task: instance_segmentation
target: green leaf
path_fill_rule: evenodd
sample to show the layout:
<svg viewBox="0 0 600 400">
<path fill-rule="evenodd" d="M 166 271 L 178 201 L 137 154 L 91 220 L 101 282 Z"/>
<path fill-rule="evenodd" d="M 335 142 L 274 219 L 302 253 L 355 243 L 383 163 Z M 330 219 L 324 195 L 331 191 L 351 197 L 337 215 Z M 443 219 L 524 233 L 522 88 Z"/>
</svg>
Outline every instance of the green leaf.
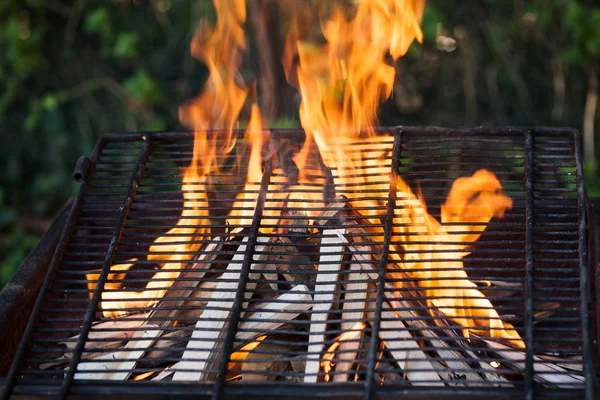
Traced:
<svg viewBox="0 0 600 400">
<path fill-rule="evenodd" d="M 84 28 L 85 32 L 90 33 L 100 33 L 109 22 L 109 10 L 105 7 L 99 7 L 93 11 L 88 14 L 85 20 L 84 24 Z"/>
<path fill-rule="evenodd" d="M 122 33 L 118 35 L 113 48 L 113 56 L 118 59 L 129 59 L 134 58 L 137 54 L 137 48 L 139 40 L 137 34 L 133 33 Z"/>
<path fill-rule="evenodd" d="M 144 130 L 152 132 L 153 131 L 164 131 L 167 127 L 167 122 L 165 119 L 161 118 L 157 118 L 148 122 L 144 125 Z"/>
<path fill-rule="evenodd" d="M 299 122 L 290 117 L 286 116 L 281 116 L 277 118 L 271 123 L 271 128 L 277 128 L 281 129 L 286 128 L 298 128 L 299 126 Z"/>
<path fill-rule="evenodd" d="M 423 13 L 423 17 L 421 25 L 425 41 L 435 41 L 436 37 L 438 33 L 438 26 L 443 23 L 444 16 L 439 10 L 432 6 L 426 3 Z"/>
<path fill-rule="evenodd" d="M 598 170 L 596 160 L 586 161 L 584 164 L 584 173 L 587 192 L 589 197 L 596 197 L 600 196 L 600 179 L 597 173 Z"/>
<path fill-rule="evenodd" d="M 571 47 L 566 51 L 564 56 L 566 61 L 571 64 L 576 65 L 581 64 L 585 62 L 585 56 L 579 48 L 575 47 Z"/>
<path fill-rule="evenodd" d="M 39 235 L 26 232 L 21 229 L 17 228 L 10 233 L 5 243 L 0 244 L 0 254 L 4 255 L 3 260 L 0 264 L 0 287 L 2 287 L 10 278 L 26 256 L 33 248 L 39 239 Z"/>
<path fill-rule="evenodd" d="M 88 14 L 84 22 L 84 32 L 91 34 L 95 34 L 100 35 L 104 42 L 108 41 L 112 34 L 112 26 L 110 20 L 110 16 L 109 11 L 107 7 L 99 7 Z"/>
<path fill-rule="evenodd" d="M 43 98 L 43 104 L 45 109 L 49 111 L 51 111 L 55 110 L 58 106 L 59 102 L 57 97 L 56 94 L 52 93 L 47 93 Z"/>
<path fill-rule="evenodd" d="M 590 39 L 587 43 L 586 45 L 586 49 L 589 54 L 593 57 L 597 57 L 600 53 L 600 42 L 599 38 L 594 40 Z"/>
<path fill-rule="evenodd" d="M 159 103 L 164 97 L 162 89 L 160 87 L 153 77 L 145 70 L 143 69 L 137 71 L 134 75 L 127 79 L 123 84 L 126 89 L 134 101 L 142 104 L 153 105 Z"/>
<path fill-rule="evenodd" d="M 25 119 L 24 128 L 26 132 L 31 132 L 35 131 L 39 127 L 42 120 L 42 112 L 39 106 L 30 107 L 30 110 Z"/>
</svg>

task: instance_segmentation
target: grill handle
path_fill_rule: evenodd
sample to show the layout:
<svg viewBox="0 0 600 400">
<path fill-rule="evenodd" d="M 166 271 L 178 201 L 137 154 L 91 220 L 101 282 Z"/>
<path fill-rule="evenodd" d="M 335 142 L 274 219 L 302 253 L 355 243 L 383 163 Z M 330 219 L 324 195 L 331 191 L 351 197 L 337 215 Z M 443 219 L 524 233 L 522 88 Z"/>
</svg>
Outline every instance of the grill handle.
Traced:
<svg viewBox="0 0 600 400">
<path fill-rule="evenodd" d="M 82 157 L 79 157 L 74 168 L 72 175 L 73 179 L 77 182 L 81 182 L 85 179 L 88 169 L 89 169 L 90 161 L 89 157 L 85 156 L 80 156 Z"/>
</svg>

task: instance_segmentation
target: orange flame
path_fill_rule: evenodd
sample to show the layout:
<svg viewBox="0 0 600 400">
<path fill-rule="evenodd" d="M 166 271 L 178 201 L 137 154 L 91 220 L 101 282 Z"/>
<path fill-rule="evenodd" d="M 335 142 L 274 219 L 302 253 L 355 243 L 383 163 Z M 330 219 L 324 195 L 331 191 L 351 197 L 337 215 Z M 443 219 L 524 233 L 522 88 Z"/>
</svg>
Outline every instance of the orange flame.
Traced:
<svg viewBox="0 0 600 400">
<path fill-rule="evenodd" d="M 191 48 L 192 55 L 205 63 L 209 71 L 209 76 L 201 95 L 179 109 L 179 116 L 182 124 L 193 128 L 195 132 L 192 163 L 184 171 L 182 188 L 184 200 L 183 211 L 176 227 L 157 239 L 149 250 L 148 260 L 160 264 L 161 270 L 155 274 L 143 292 L 120 292 L 121 285 L 108 282 L 102 295 L 102 305 L 105 317 L 115 317 L 125 314 L 124 309 L 152 306 L 154 299 L 160 299 L 200 247 L 200 242 L 209 231 L 203 227 L 209 225 L 208 200 L 206 196 L 207 177 L 212 172 L 219 170 L 221 157 L 229 153 L 235 145 L 237 138 L 233 131 L 250 90 L 238 82 L 240 54 L 246 48 L 244 28 L 246 13 L 244 0 L 214 0 L 217 17 L 216 25 L 212 26 L 205 21 L 201 22 L 192 41 Z M 260 126 L 260 114 L 257 107 L 253 105 L 252 120 L 249 129 L 254 145 L 250 158 L 251 168 L 248 178 L 252 182 L 260 181 L 260 159 L 261 135 L 256 133 Z M 126 271 L 132 264 L 112 265 L 111 271 Z"/>
<path fill-rule="evenodd" d="M 244 363 L 244 361 L 253 350 L 256 349 L 267 336 L 263 335 L 256 338 L 256 340 L 252 342 L 246 344 L 237 351 L 232 353 L 228 365 L 228 373 L 227 380 L 234 380 L 240 378 L 241 374 L 233 375 L 233 372 L 241 370 Z"/>
<path fill-rule="evenodd" d="M 425 204 L 413 194 L 410 188 L 401 178 L 397 178 L 397 206 L 395 215 L 392 242 L 400 243 L 391 254 L 411 276 L 418 279 L 418 284 L 425 289 L 426 296 L 431 297 L 430 304 L 436 307 L 445 315 L 464 327 L 463 334 L 468 337 L 469 330 L 487 332 L 491 337 L 507 339 L 515 346 L 523 348 L 524 344 L 512 325 L 502 321 L 490 302 L 469 278 L 463 267 L 462 258 L 470 253 L 464 250 L 481 235 L 489 221 L 496 216 L 502 216 L 506 210 L 512 208 L 512 200 L 501 192 L 502 186 L 493 173 L 485 170 L 479 170 L 471 177 L 457 179 L 454 183 L 442 211 L 442 223 L 476 223 L 480 225 L 442 225 L 428 213 Z M 401 278 L 400 274 L 392 272 L 391 277 Z M 401 247 L 404 251 L 401 257 L 397 247 Z M 472 232 L 467 234 L 455 234 L 451 232 Z"/>
<path fill-rule="evenodd" d="M 302 37 L 301 27 L 297 18 L 287 40 L 287 46 L 283 61 L 289 80 L 292 75 L 292 61 L 296 54 L 300 62 L 295 71 L 298 86 L 302 95 L 302 103 L 300 107 L 300 118 L 307 135 L 305 149 L 297 159 L 301 169 L 311 140 L 316 142 L 328 166 L 338 168 L 342 171 L 362 167 L 360 155 L 349 155 L 346 150 L 364 131 L 369 137 L 376 122 L 378 104 L 389 97 L 392 92 L 395 73 L 394 67 L 386 62 L 386 55 L 391 55 L 394 60 L 405 54 L 415 37 L 422 42 L 422 33 L 419 26 L 425 0 L 361 0 L 357 4 L 354 16 L 347 17 L 340 5 L 335 5 L 329 16 L 321 23 L 322 31 L 326 44 L 318 47 L 311 41 Z M 335 183 L 343 185 L 349 183 L 347 178 Z"/>
<path fill-rule="evenodd" d="M 334 339 L 334 343 L 330 345 L 325 354 L 323 355 L 321 363 L 320 362 L 321 367 L 325 373 L 324 379 L 327 383 L 330 379 L 330 374 L 329 374 L 332 369 L 334 364 L 333 360 L 335 357 L 335 352 L 341 344 L 342 342 L 346 341 L 355 340 L 359 339 L 362 332 L 366 327 L 365 323 L 361 322 L 357 322 L 350 330 L 343 333 Z"/>
</svg>

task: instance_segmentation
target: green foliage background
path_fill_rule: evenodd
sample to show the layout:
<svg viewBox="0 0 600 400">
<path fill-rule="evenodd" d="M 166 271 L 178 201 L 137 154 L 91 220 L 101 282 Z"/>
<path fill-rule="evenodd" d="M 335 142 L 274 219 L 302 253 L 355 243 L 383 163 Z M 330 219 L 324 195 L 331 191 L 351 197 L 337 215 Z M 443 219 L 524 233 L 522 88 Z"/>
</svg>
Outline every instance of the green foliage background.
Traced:
<svg viewBox="0 0 600 400">
<path fill-rule="evenodd" d="M 1 0 L 0 5 L 0 288 L 47 228 L 49 222 L 76 187 L 70 175 L 78 155 L 90 154 L 99 136 L 106 132 L 178 129 L 178 105 L 199 91 L 206 76 L 206 68 L 189 54 L 190 41 L 200 17 L 215 18 L 210 0 Z M 423 25 L 424 45 L 413 45 L 408 55 L 397 64 L 398 75 L 394 97 L 381 108 L 380 124 L 451 125 L 559 125 L 582 129 L 583 115 L 591 78 L 600 73 L 600 6 L 593 1 L 577 0 L 428 0 Z M 586 166 L 590 194 L 599 195 L 595 165 L 591 160 Z M 297 124 L 297 115 L 293 109 L 284 110 L 273 125 L 286 126 Z M 257 75 L 255 55 L 250 54 L 243 73 L 247 76 Z M 280 0 L 264 0 L 267 7 L 276 8 Z M 270 32 L 282 32 L 286 26 L 269 26 Z M 279 20 L 271 18 L 270 24 L 278 24 Z"/>
</svg>

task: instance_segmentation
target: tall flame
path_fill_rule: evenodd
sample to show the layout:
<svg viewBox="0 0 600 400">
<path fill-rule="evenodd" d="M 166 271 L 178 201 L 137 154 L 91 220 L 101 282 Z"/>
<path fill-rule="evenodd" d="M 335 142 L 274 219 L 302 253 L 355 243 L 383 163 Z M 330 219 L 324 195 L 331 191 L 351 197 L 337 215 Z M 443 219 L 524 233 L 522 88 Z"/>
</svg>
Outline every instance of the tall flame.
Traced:
<svg viewBox="0 0 600 400">
<path fill-rule="evenodd" d="M 502 216 L 506 210 L 512 208 L 512 200 L 500 192 L 501 186 L 495 175 L 485 170 L 479 170 L 473 176 L 456 180 L 442 209 L 442 224 L 429 214 L 423 201 L 415 196 L 409 187 L 401 178 L 397 178 L 397 205 L 395 215 L 392 242 L 401 244 L 392 246 L 395 250 L 391 254 L 425 291 L 426 296 L 430 298 L 429 302 L 443 313 L 465 328 L 463 333 L 467 338 L 470 331 L 487 333 L 491 337 L 507 339 L 515 346 L 523 348 L 524 344 L 519 335 L 511 324 L 502 321 L 490 301 L 476 288 L 476 284 L 469 280 L 461 259 L 470 253 L 465 249 L 475 241 L 485 229 L 487 223 L 495 216 Z M 402 279 L 400 274 L 391 272 L 392 277 Z M 452 232 L 470 232 L 457 235 Z M 456 225 L 442 225 L 447 223 L 459 223 Z M 399 280 L 396 285 L 402 286 Z"/>
<path fill-rule="evenodd" d="M 319 46 L 304 38 L 312 32 L 300 23 L 308 18 L 305 13 L 299 15 L 287 38 L 287 47 L 283 62 L 289 80 L 296 83 L 302 95 L 300 118 L 307 135 L 307 144 L 296 160 L 302 166 L 310 141 L 314 140 L 328 166 L 337 170 L 336 188 L 351 184 L 359 190 L 369 179 L 352 171 L 373 166 L 361 158 L 361 152 L 351 152 L 351 146 L 363 135 L 374 141 L 382 139 L 371 134 L 375 125 L 379 103 L 391 95 L 396 72 L 386 58 L 395 60 L 406 53 L 414 38 L 422 42 L 422 33 L 419 26 L 424 6 L 423 0 L 360 0 L 353 15 L 349 16 L 336 4 L 325 19 L 321 13 L 321 28 L 326 44 Z M 392 255 L 411 277 L 417 278 L 427 295 L 433 298 L 429 303 L 465 328 L 465 335 L 472 331 L 488 331 L 490 336 L 510 339 L 515 346 L 523 347 L 523 343 L 511 324 L 503 322 L 491 304 L 469 279 L 460 260 L 470 253 L 465 249 L 476 240 L 493 216 L 502 216 L 505 210 L 512 206 L 511 199 L 500 193 L 502 186 L 492 173 L 482 170 L 467 178 L 461 178 L 455 182 L 442 211 L 442 225 L 429 214 L 423 201 L 415 196 L 408 185 L 399 177 L 397 184 L 398 192 L 393 241 L 403 244 L 395 247 Z M 359 205 L 369 217 L 381 216 L 381 207 L 362 208 L 375 202 L 357 199 L 353 204 Z M 377 186 L 383 199 L 388 186 Z M 297 67 L 294 62 L 297 55 Z"/>
<path fill-rule="evenodd" d="M 300 109 L 300 121 L 307 135 L 306 148 L 314 139 L 327 165 L 331 167 L 341 167 L 340 172 L 363 167 L 360 153 L 348 154 L 347 149 L 363 132 L 369 137 L 376 123 L 378 104 L 391 96 L 395 75 L 395 68 L 386 61 L 389 54 L 394 60 L 405 54 L 414 39 L 422 41 L 422 34 L 419 24 L 423 12 L 424 0 L 363 0 L 358 2 L 353 16 L 347 16 L 341 6 L 334 4 L 333 9 L 328 16 L 321 15 L 321 28 L 326 44 L 317 47 L 311 40 L 302 37 L 300 22 L 298 18 L 288 36 L 284 64 L 288 78 L 294 75 L 291 71 L 295 54 L 299 58 L 295 73 L 302 98 Z M 338 184 L 348 184 L 349 177 L 343 178 Z"/>
<path fill-rule="evenodd" d="M 122 292 L 119 284 L 108 284 L 102 295 L 104 312 L 106 317 L 123 315 L 126 308 L 146 307 L 152 304 L 148 299 L 160 299 L 181 271 L 199 249 L 204 235 L 210 232 L 204 227 L 210 225 L 208 218 L 207 176 L 221 167 L 220 160 L 234 148 L 237 138 L 233 132 L 251 89 L 238 82 L 241 53 L 246 49 L 244 27 L 246 12 L 244 0 L 214 0 L 217 22 L 213 27 L 206 21 L 201 22 L 191 43 L 191 54 L 205 63 L 210 73 L 201 95 L 179 108 L 179 116 L 182 124 L 194 129 L 193 159 L 184 172 L 182 186 L 184 205 L 181 217 L 175 227 L 156 240 L 149 250 L 148 260 L 160 264 L 161 270 L 155 274 L 142 292 Z M 255 134 L 260 128 L 260 113 L 257 106 L 252 105 L 252 120 L 247 131 L 254 143 L 251 154 L 251 167 L 248 178 L 253 181 L 260 181 L 256 171 L 260 172 L 260 161 L 261 135 Z M 131 264 L 111 266 L 111 271 L 126 271 Z"/>
</svg>

